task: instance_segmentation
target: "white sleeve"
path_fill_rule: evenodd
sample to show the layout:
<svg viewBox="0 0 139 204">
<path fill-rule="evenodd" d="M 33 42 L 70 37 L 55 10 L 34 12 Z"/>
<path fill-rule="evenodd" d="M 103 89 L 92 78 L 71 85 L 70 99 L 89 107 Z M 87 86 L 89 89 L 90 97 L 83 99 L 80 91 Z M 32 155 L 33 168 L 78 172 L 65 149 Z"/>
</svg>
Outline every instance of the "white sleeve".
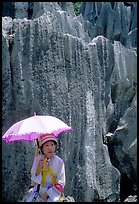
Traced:
<svg viewBox="0 0 139 204">
<path fill-rule="evenodd" d="M 64 190 L 65 182 L 65 167 L 63 162 L 62 164 L 60 164 L 59 170 L 58 172 L 56 184 L 53 186 L 48 190 L 47 191 L 47 192 L 49 196 L 54 202 L 59 200 L 61 194 Z"/>
<path fill-rule="evenodd" d="M 37 176 L 35 175 L 36 171 L 36 169 L 38 165 L 40 159 L 40 155 L 37 156 L 36 155 L 31 169 L 31 181 L 35 182 L 37 184 L 41 184 L 42 178 L 42 174 L 41 173 Z"/>
</svg>

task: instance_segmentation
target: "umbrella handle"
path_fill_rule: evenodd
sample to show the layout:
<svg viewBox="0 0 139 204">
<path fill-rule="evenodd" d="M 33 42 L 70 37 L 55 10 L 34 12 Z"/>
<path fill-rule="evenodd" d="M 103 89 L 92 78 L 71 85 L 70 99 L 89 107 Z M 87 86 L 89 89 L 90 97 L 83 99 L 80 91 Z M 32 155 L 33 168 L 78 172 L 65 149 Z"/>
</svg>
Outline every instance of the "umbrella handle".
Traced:
<svg viewBox="0 0 139 204">
<path fill-rule="evenodd" d="M 37 142 L 35 155 L 37 156 L 39 152 L 39 148 L 41 152 L 41 150 L 39 146 L 39 142 L 37 138 L 36 140 L 36 144 Z"/>
<path fill-rule="evenodd" d="M 36 140 L 37 144 L 37 145 L 39 149 L 39 142 L 37 138 Z"/>
<path fill-rule="evenodd" d="M 36 144 L 35 156 L 38 156 L 39 150 L 37 145 Z"/>
<path fill-rule="evenodd" d="M 36 154 L 35 155 L 37 156 L 40 149 L 41 154 L 43 154 L 43 153 L 40 147 L 39 146 L 39 142 L 37 138 L 36 141 L 37 142 L 36 149 Z"/>
</svg>

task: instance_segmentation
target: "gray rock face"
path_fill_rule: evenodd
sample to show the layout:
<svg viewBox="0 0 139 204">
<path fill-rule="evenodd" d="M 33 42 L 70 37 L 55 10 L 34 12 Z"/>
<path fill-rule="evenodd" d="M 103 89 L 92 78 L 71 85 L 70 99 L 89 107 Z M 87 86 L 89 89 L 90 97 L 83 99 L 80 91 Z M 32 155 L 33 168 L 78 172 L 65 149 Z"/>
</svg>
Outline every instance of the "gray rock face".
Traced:
<svg viewBox="0 0 139 204">
<path fill-rule="evenodd" d="M 132 195 L 128 196 L 129 197 L 125 199 L 124 202 L 137 202 L 137 196 L 136 195 L 134 196 L 130 196 Z"/>
<path fill-rule="evenodd" d="M 120 41 L 125 47 L 132 48 L 132 49 L 137 47 L 137 2 L 83 2 L 80 8 L 80 15 L 81 13 L 84 19 L 84 20 L 89 21 L 90 25 L 89 26 L 92 32 L 89 32 L 90 37 L 93 38 L 99 35 L 102 35 L 107 38 L 112 42 L 116 41 Z"/>
<path fill-rule="evenodd" d="M 136 157 L 137 134 L 136 129 L 136 115 L 137 59 L 137 53 L 132 49 L 128 49 L 119 42 L 114 40 L 112 41 L 104 35 L 98 33 L 93 37 L 88 33 L 95 32 L 94 28 L 90 23 L 85 21 L 82 16 L 75 16 L 71 2 L 33 2 L 30 4 L 19 2 L 14 5 L 14 19 L 7 16 L 2 18 L 2 50 L 2 90 L 2 112 L 3 134 L 13 123 L 30 116 L 35 112 L 39 115 L 52 115 L 58 117 L 73 128 L 73 132 L 64 133 L 59 136 L 60 141 L 60 148 L 57 153 L 62 157 L 65 162 L 66 170 L 66 178 L 65 195 L 73 197 L 76 202 L 101 202 L 118 202 L 125 199 L 132 192 L 126 192 L 129 185 L 120 184 L 122 179 L 126 179 L 126 184 L 130 184 L 131 191 L 136 193 L 136 170 L 137 168 Z M 3 190 L 2 188 L 3 201 L 16 201 L 21 200 L 24 194 L 30 188 L 30 170 L 34 157 L 35 152 L 34 143 L 18 142 L 6 144 L 3 141 L 2 152 L 2 161 L 3 165 L 2 174 Z M 100 14 L 103 6 L 103 10 L 110 16 L 112 9 L 109 4 L 105 5 L 98 4 L 98 14 Z M 115 4 L 113 5 L 117 12 L 121 12 L 120 8 L 124 9 L 123 4 Z M 104 21 L 102 13 L 98 25 L 103 25 Z M 32 9 L 32 15 L 29 16 L 28 8 Z M 135 23 L 131 24 L 134 30 L 136 27 Z M 128 16 L 125 12 L 123 17 L 128 18 Z M 112 26 L 110 21 L 107 26 Z M 121 192 L 125 195 L 120 197 Z M 113 34 L 109 31 L 109 35 Z"/>
</svg>

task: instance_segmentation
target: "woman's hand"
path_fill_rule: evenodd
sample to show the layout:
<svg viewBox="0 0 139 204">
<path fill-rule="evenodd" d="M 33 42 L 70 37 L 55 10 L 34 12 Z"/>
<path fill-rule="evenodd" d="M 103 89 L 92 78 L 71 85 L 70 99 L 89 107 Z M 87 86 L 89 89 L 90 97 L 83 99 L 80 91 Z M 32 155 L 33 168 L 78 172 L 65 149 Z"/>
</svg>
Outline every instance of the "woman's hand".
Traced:
<svg viewBox="0 0 139 204">
<path fill-rule="evenodd" d="M 43 155 L 42 154 L 38 165 L 38 166 L 42 168 L 43 165 L 45 160 L 45 156 Z"/>
<path fill-rule="evenodd" d="M 42 166 L 43 166 L 45 160 L 45 156 L 43 155 L 42 154 L 38 165 L 37 167 L 35 175 L 36 173 L 36 177 L 37 176 L 40 174 Z"/>
<path fill-rule="evenodd" d="M 49 197 L 46 191 L 45 193 L 44 193 L 40 196 L 43 200 L 47 200 L 48 196 Z"/>
</svg>

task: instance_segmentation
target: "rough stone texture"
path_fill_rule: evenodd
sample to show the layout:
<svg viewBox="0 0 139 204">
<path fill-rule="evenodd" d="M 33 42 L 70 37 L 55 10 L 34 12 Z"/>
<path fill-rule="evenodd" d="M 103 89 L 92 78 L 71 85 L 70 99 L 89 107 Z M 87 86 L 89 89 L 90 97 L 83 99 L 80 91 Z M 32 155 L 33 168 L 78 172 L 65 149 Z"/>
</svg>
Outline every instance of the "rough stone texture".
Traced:
<svg viewBox="0 0 139 204">
<path fill-rule="evenodd" d="M 137 196 L 136 195 L 134 196 L 130 196 L 132 195 L 128 196 L 129 197 L 125 199 L 124 202 L 137 202 Z"/>
<path fill-rule="evenodd" d="M 93 38 L 90 34 L 96 31 L 90 22 L 84 20 L 82 16 L 75 16 L 71 2 L 32 2 L 32 4 L 20 2 L 13 2 L 14 10 L 10 11 L 8 16 L 2 18 L 2 50 L 2 95 L 2 132 L 4 133 L 13 123 L 30 116 L 35 112 L 39 115 L 44 114 L 52 115 L 61 119 L 69 125 L 73 127 L 73 132 L 68 133 L 64 133 L 59 136 L 60 142 L 60 148 L 57 153 L 64 159 L 66 167 L 66 179 L 65 194 L 74 198 L 76 202 L 88 201 L 116 202 L 120 201 L 120 195 L 124 193 L 121 197 L 122 201 L 132 193 L 136 194 L 136 146 L 137 142 L 136 121 L 136 85 L 137 55 L 133 48 L 128 49 L 119 42 L 108 38 L 103 32 L 97 34 Z M 30 170 L 33 160 L 35 151 L 34 143 L 17 142 L 9 144 L 2 143 L 2 161 L 3 187 L 2 192 L 4 201 L 19 201 L 30 186 Z M 107 13 L 108 17 L 112 12 L 113 7 L 119 14 L 125 8 L 123 4 L 117 3 L 111 5 L 108 3 L 101 5 L 102 1 L 98 6 L 98 14 L 101 13 L 99 20 L 99 24 L 104 31 L 103 24 L 106 16 L 103 12 Z M 120 18 L 129 18 L 128 12 L 125 12 Z M 135 19 L 132 23 L 132 30 L 136 28 Z M 115 28 L 115 32 L 120 30 L 120 23 Z M 111 22 L 107 22 L 108 26 L 112 26 Z M 130 191 L 127 190 L 130 183 Z M 125 39 L 128 38 L 126 32 Z"/>
<path fill-rule="evenodd" d="M 85 20 L 89 22 L 88 26 L 92 32 L 89 32 L 90 37 L 93 38 L 99 35 L 102 35 L 108 38 L 111 42 L 115 41 L 119 41 L 125 46 L 131 49 L 132 47 L 132 49 L 137 47 L 137 2 L 87 2 L 83 2 L 80 8 L 80 12 Z"/>
</svg>

